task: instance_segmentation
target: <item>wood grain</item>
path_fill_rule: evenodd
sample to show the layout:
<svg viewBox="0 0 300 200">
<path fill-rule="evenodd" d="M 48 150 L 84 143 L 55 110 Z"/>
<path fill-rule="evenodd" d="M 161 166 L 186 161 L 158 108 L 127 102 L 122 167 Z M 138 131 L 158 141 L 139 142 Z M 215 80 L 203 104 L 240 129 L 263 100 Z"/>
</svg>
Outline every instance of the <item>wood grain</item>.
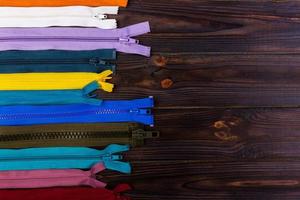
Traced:
<svg viewBox="0 0 300 200">
<path fill-rule="evenodd" d="M 109 99 L 122 99 L 141 98 L 151 95 L 155 97 L 156 102 L 155 115 L 156 127 L 161 133 L 161 139 L 147 140 L 145 147 L 133 149 L 124 156 L 133 166 L 133 174 L 129 176 L 107 171 L 100 178 L 113 185 L 122 182 L 131 183 L 135 189 L 128 194 L 135 200 L 155 200 L 244 199 L 248 200 L 261 199 L 300 199 L 300 193 L 300 71 L 300 1 L 287 1 L 247 0 L 243 1 L 195 0 L 131 0 L 127 8 L 121 9 L 119 17 L 119 25 L 124 26 L 145 21 L 150 21 L 152 32 L 138 38 L 141 43 L 152 47 L 153 55 L 149 58 L 135 55 L 119 54 L 117 74 L 112 81 L 116 84 L 115 94 L 98 93 L 100 98 Z"/>
</svg>

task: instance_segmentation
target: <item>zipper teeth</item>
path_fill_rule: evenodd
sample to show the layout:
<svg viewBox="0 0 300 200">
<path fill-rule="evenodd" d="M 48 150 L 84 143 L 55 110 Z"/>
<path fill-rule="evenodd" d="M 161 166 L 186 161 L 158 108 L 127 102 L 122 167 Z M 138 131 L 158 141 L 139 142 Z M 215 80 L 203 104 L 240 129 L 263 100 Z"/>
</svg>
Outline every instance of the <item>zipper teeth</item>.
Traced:
<svg viewBox="0 0 300 200">
<path fill-rule="evenodd" d="M 1 38 L 0 36 L 0 41 L 15 40 L 24 40 L 33 41 L 38 40 L 36 41 L 45 40 L 64 40 L 62 41 L 69 40 L 73 40 L 77 42 L 83 41 L 88 42 L 88 41 L 93 42 L 95 41 L 100 42 L 105 42 L 109 41 L 116 42 L 117 40 L 117 42 L 121 39 L 118 37 L 110 38 L 102 37 L 104 38 L 88 37 L 68 37 L 60 37 L 50 36 L 48 37 L 9 37 Z"/>
<path fill-rule="evenodd" d="M 20 59 L 18 60 L 8 59 L 4 60 L 0 60 L 0 64 L 83 64 L 87 63 L 92 64 L 102 64 L 99 62 L 104 62 L 108 64 L 110 64 L 105 61 L 110 59 L 102 59 L 94 57 L 92 58 L 88 59 L 58 59 L 54 60 L 48 59 L 28 60 L 24 59 L 25 60 Z"/>
<path fill-rule="evenodd" d="M 47 176 L 49 177 L 38 177 L 32 178 L 33 177 L 18 178 L 9 178 L 1 179 L 0 177 L 0 181 L 21 181 L 36 180 L 42 180 L 57 179 L 68 178 L 66 179 L 71 178 L 90 178 L 86 175 L 80 175 L 76 176 L 72 175 L 73 176 L 67 176 L 53 177 Z"/>
<path fill-rule="evenodd" d="M 118 132 L 114 131 L 96 132 L 84 132 L 70 131 L 68 132 L 55 132 L 35 133 L 28 133 L 13 135 L 0 135 L 0 141 L 3 142 L 21 141 L 36 140 L 61 140 L 72 139 L 70 140 L 77 139 L 95 139 L 121 137 L 129 137 L 129 133 L 125 131 L 124 132 L 120 131 Z"/>
<path fill-rule="evenodd" d="M 78 115 L 91 114 L 101 115 L 112 114 L 116 114 L 127 113 L 131 112 L 131 110 L 127 110 L 109 109 L 102 109 L 104 110 L 92 111 L 94 110 L 78 112 L 60 113 L 48 113 L 44 114 L 40 113 L 31 113 L 13 114 L 3 114 L 0 116 L 0 120 L 18 119 L 22 119 L 39 118 L 59 117 L 73 117 Z"/>
</svg>

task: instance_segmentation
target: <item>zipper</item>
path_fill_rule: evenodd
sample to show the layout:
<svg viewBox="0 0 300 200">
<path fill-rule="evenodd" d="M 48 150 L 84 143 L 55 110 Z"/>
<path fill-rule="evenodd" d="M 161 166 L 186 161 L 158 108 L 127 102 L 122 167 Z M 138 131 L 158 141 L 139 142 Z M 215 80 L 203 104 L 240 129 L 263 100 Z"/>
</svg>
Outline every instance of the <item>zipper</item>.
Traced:
<svg viewBox="0 0 300 200">
<path fill-rule="evenodd" d="M 35 60 L 34 58 L 30 60 L 15 60 L 11 59 L 3 60 L 0 59 L 0 65 L 7 64 L 38 64 L 36 65 L 45 64 L 88 64 L 96 66 L 103 65 L 110 65 L 110 62 L 107 60 L 105 60 L 94 57 L 95 58 L 85 59 L 76 59 L 76 58 L 71 60 L 65 59 L 49 59 Z"/>
<path fill-rule="evenodd" d="M 55 200 L 59 199 L 68 200 L 131 200 L 130 196 L 125 196 L 124 192 L 128 192 L 132 189 L 129 185 L 125 184 L 120 184 L 111 190 L 104 188 L 99 188 L 77 187 L 61 187 L 33 189 L 20 189 L 14 190 L 8 189 L 4 190 L 0 190 L 1 199 L 6 200 L 21 200 L 19 199 L 26 200 L 51 200 L 55 199 Z"/>
<path fill-rule="evenodd" d="M 139 35 L 150 32 L 150 27 L 148 21 L 143 23 L 137 24 L 119 29 L 107 30 L 91 28 L 81 29 L 83 28 L 49 28 L 45 29 L 41 28 L 4 28 L 0 29 L 0 50 L 45 50 L 49 49 L 66 50 L 85 50 L 106 49 L 110 49 L 114 48 L 118 51 L 126 53 L 132 53 L 146 56 L 150 56 L 150 47 L 144 46 L 139 44 L 139 40 L 131 38 Z"/>
<path fill-rule="evenodd" d="M 103 122 L 101 123 L 122 122 L 135 122 L 153 126 L 154 122 L 152 113 L 150 112 L 154 105 L 153 96 L 148 98 L 129 100 L 103 100 L 101 105 L 77 104 L 71 105 L 60 105 L 38 106 L 2 106 L 0 110 L 0 125 L 28 125 L 47 124 L 78 123 L 96 123 Z"/>
<path fill-rule="evenodd" d="M 97 163 L 89 171 L 85 171 L 76 169 L 69 169 L 61 170 L 57 169 L 47 170 L 27 170 L 25 171 L 21 170 L 17 171 L 13 170 L 5 171 L 0 171 L 0 189 L 6 189 L 35 188 L 58 187 L 83 186 L 89 186 L 95 188 L 105 188 L 106 184 L 97 180 L 95 175 L 97 174 L 105 169 L 105 166 L 101 163 Z"/>
<path fill-rule="evenodd" d="M 97 81 L 93 81 L 82 89 L 78 90 L 37 90 L 39 91 L 31 90 L 28 91 L 24 90 L 5 91 L 5 90 L 0 91 L 0 106 L 21 105 L 54 105 L 77 104 L 82 104 L 101 105 L 102 100 L 96 98 L 95 91 L 101 87 Z"/>
<path fill-rule="evenodd" d="M 145 113 L 149 113 L 150 115 L 151 111 L 150 110 L 142 109 L 127 110 L 115 109 L 96 109 L 98 110 L 94 110 L 78 111 L 79 112 L 73 111 L 62 113 L 54 113 L 56 112 L 50 113 L 34 113 L 14 114 L 4 114 L 0 116 L 0 120 L 21 120 L 39 118 L 47 118 L 66 117 L 76 117 L 84 115 L 111 115 L 126 114 L 133 113 L 138 114 Z"/>
<path fill-rule="evenodd" d="M 99 73 L 105 70 L 110 70 L 115 72 L 115 67 L 116 51 L 113 49 L 104 49 L 106 50 L 83 51 L 63 51 L 57 50 L 35 51 L 4 51 L 0 52 L 0 73 L 19 73 L 42 72 L 90 72 Z"/>
<path fill-rule="evenodd" d="M 105 29 L 111 29 L 116 28 L 116 19 L 107 19 L 107 14 L 118 14 L 118 6 L 106 6 L 93 8 L 84 6 L 67 6 L 65 7 L 4 7 L 0 7 L 0 27 L 40 27 L 63 26 L 72 26 L 91 27 L 95 27 Z"/>
<path fill-rule="evenodd" d="M 114 85 L 106 81 L 112 78 L 110 76 L 113 72 L 110 70 L 106 70 L 100 73 L 81 72 L 57 73 L 20 73 L 4 74 L 0 74 L 0 90 L 8 91 L 13 90 L 11 91 L 18 90 L 16 91 L 24 90 L 28 91 L 32 90 L 36 91 L 37 90 L 76 90 L 81 89 L 92 82 L 97 81 L 101 89 L 108 92 L 112 92 Z"/>
<path fill-rule="evenodd" d="M 17 148 L 40 147 L 63 146 L 86 146 L 90 147 L 95 146 L 105 146 L 113 143 L 122 144 L 126 144 L 134 146 L 140 146 L 144 145 L 145 139 L 159 138 L 159 132 L 155 131 L 147 131 L 141 126 L 137 124 L 108 124 L 102 123 L 100 124 L 74 124 L 70 126 L 66 124 L 62 125 L 27 126 L 23 127 L 18 126 L 14 127 L 0 127 L 0 148 Z"/>
<path fill-rule="evenodd" d="M 32 170 L 55 169 L 84 169 L 91 168 L 94 164 L 98 163 L 102 163 L 106 169 L 114 170 L 125 173 L 130 173 L 131 169 L 130 164 L 126 162 L 122 162 L 123 156 L 118 154 L 119 153 L 130 150 L 127 145 L 121 145 L 111 144 L 103 150 L 99 150 L 82 147 L 54 147 L 44 148 L 12 149 L 0 149 L 0 171 L 13 170 Z"/>
<path fill-rule="evenodd" d="M 128 0 L 75 0 L 77 1 L 71 0 L 63 0 L 65 1 L 59 0 L 43 1 L 37 0 L 17 1 L 5 0 L 1 0 L 0 2 L 0 6 L 4 6 L 23 7 L 53 7 L 70 6 L 74 6 L 74 4 L 82 6 L 89 6 L 93 7 L 100 6 L 117 6 L 126 7 L 128 2 Z"/>
</svg>

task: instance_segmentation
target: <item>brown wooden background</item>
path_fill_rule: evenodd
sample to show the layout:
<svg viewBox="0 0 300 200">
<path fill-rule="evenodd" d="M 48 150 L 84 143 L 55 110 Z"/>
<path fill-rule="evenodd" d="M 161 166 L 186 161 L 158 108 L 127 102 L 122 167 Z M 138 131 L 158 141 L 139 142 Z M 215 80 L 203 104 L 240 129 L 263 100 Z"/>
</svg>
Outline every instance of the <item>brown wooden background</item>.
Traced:
<svg viewBox="0 0 300 200">
<path fill-rule="evenodd" d="M 140 56 L 120 54 L 118 73 L 114 80 L 117 86 L 115 93 L 104 96 L 108 98 L 135 98 L 154 95 L 157 107 L 155 110 L 156 128 L 161 131 L 161 139 L 148 141 L 145 147 L 135 149 L 127 154 L 127 159 L 132 161 L 134 173 L 130 176 L 109 172 L 105 175 L 105 179 L 111 183 L 130 182 L 136 189 L 130 193 L 134 200 L 155 200 L 166 199 L 170 200 L 235 199 L 300 199 L 300 25 L 300 1 L 267 1 L 263 0 L 239 1 L 167 0 L 130 0 L 129 7 L 120 11 L 120 27 L 131 24 L 149 20 L 152 28 L 152 33 L 139 38 L 142 43 L 153 47 L 153 56 L 149 59 Z"/>
</svg>

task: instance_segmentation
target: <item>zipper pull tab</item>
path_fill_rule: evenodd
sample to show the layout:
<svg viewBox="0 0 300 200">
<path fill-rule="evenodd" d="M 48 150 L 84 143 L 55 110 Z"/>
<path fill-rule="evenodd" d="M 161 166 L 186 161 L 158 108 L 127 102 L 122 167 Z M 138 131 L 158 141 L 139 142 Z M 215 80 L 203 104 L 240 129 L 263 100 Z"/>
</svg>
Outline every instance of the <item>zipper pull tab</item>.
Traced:
<svg viewBox="0 0 300 200">
<path fill-rule="evenodd" d="M 101 87 L 101 89 L 108 92 L 112 92 L 112 91 L 114 87 L 114 85 L 110 83 L 105 82 L 110 79 L 112 79 L 112 77 L 110 75 L 114 73 L 110 70 L 106 70 L 102 72 L 103 73 L 98 74 L 98 82 Z"/>
<path fill-rule="evenodd" d="M 121 38 L 123 37 L 119 38 L 120 43 L 127 44 L 127 45 L 132 44 L 139 44 L 139 40 L 137 40 L 129 37 Z"/>
<path fill-rule="evenodd" d="M 157 131 L 146 131 L 142 129 L 137 129 L 139 130 L 132 131 L 132 138 L 133 146 L 140 146 L 144 145 L 145 142 L 144 141 L 145 139 L 149 139 L 158 138 L 160 137 L 160 133 Z"/>
</svg>

